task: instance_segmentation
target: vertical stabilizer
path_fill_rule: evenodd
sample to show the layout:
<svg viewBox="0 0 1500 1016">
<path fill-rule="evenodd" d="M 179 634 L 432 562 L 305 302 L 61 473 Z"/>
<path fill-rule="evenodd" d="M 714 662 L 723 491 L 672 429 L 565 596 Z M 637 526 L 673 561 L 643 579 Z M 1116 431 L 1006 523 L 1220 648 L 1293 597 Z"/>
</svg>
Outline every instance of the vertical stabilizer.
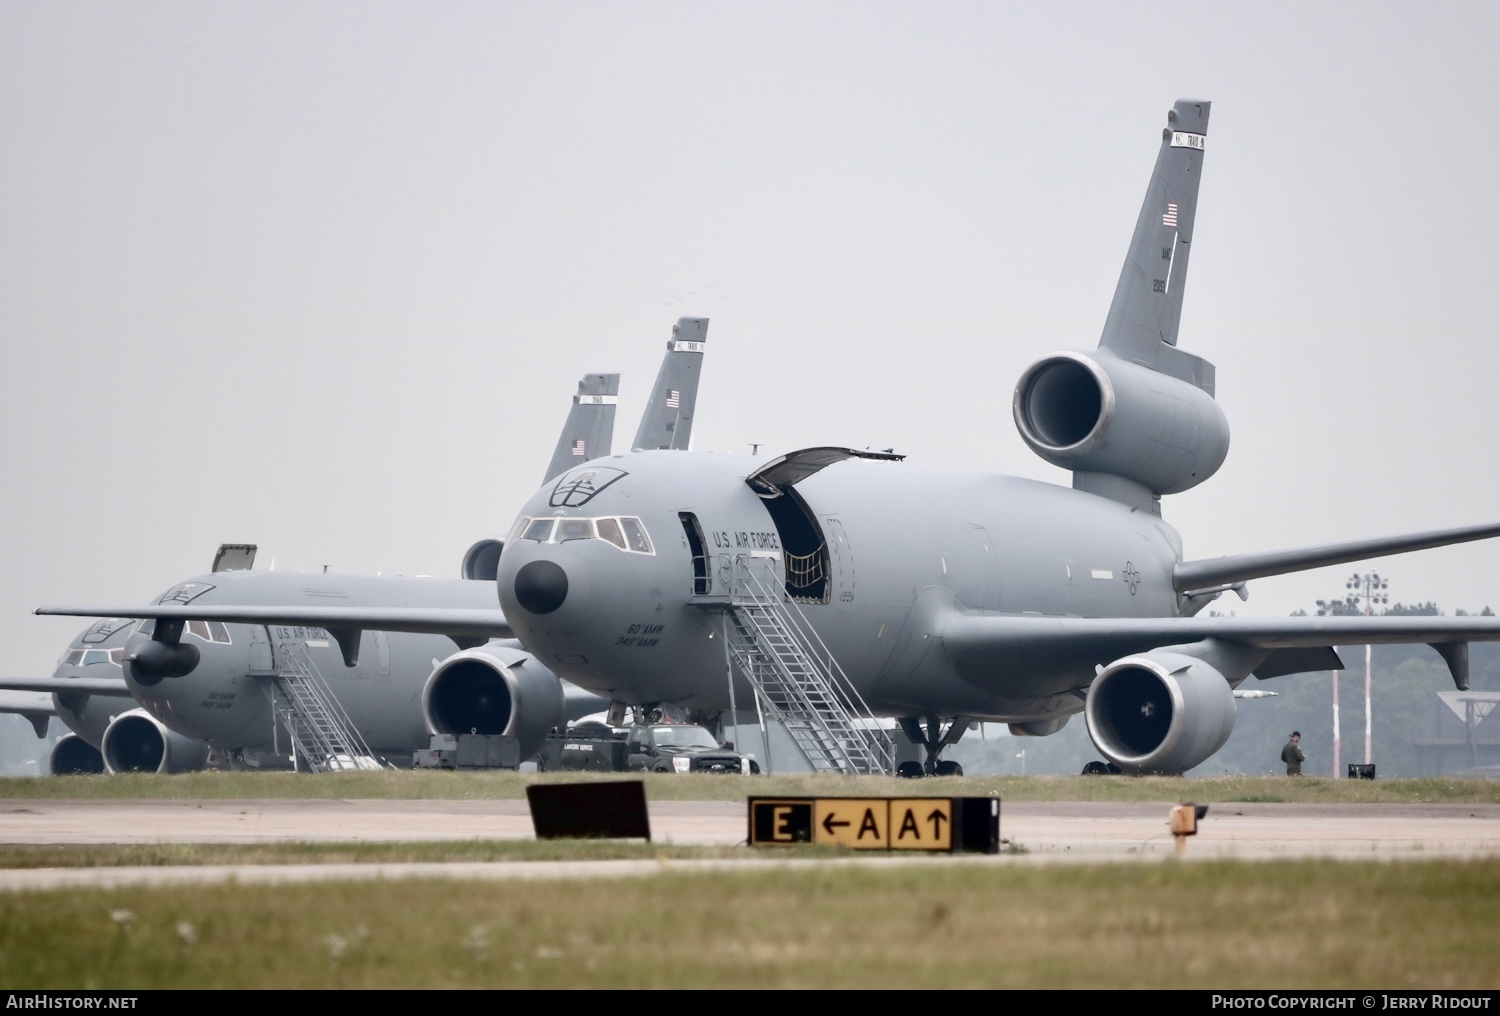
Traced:
<svg viewBox="0 0 1500 1016">
<path fill-rule="evenodd" d="M 633 450 L 687 450 L 689 446 L 709 319 L 684 317 L 676 323 L 638 431 L 632 446 Z"/>
<path fill-rule="evenodd" d="M 1155 166 L 1098 347 L 1124 359 L 1193 384 L 1212 395 L 1214 391 L 1214 371 L 1211 363 L 1177 349 L 1178 330 L 1192 243 L 1210 107 L 1209 101 L 1180 99 L 1168 114 Z"/>
<path fill-rule="evenodd" d="M 581 463 L 610 454 L 620 375 L 616 374 L 587 374 L 583 378 L 544 479 L 545 483 Z"/>
</svg>

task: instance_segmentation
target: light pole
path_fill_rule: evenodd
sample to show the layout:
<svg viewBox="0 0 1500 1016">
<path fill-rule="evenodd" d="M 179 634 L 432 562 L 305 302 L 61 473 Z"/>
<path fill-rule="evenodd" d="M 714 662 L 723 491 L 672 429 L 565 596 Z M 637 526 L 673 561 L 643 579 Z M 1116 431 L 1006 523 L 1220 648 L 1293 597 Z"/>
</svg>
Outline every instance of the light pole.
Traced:
<svg viewBox="0 0 1500 1016">
<path fill-rule="evenodd" d="M 1375 572 L 1362 574 L 1356 573 L 1345 584 L 1355 599 L 1364 599 L 1364 616 L 1372 615 L 1372 603 L 1388 604 L 1388 597 L 1384 592 L 1389 582 Z M 1364 761 L 1367 766 L 1372 763 L 1372 725 L 1371 692 L 1372 648 L 1368 643 L 1366 647 L 1365 688 L 1365 747 Z"/>
<path fill-rule="evenodd" d="M 1332 681 L 1333 742 L 1332 749 L 1332 774 L 1335 779 L 1340 778 L 1342 773 L 1341 752 L 1341 731 L 1339 693 L 1340 672 L 1335 670 L 1330 672 Z M 1347 594 L 1343 600 L 1317 600 L 1318 616 L 1357 613 L 1358 606 L 1352 594 Z"/>
</svg>

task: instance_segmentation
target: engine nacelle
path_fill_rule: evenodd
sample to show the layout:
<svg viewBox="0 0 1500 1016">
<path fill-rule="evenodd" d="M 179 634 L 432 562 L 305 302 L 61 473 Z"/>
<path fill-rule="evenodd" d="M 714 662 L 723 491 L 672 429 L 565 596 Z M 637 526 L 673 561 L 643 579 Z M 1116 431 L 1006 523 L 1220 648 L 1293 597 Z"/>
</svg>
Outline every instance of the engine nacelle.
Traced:
<svg viewBox="0 0 1500 1016">
<path fill-rule="evenodd" d="M 1180 774 L 1204 762 L 1224 745 L 1232 731 L 1236 714 L 1233 691 L 1223 673 L 1199 659 L 1177 653 L 1153 652 L 1119 659 L 1101 671 L 1089 688 L 1085 704 L 1086 727 L 1095 746 L 1104 757 L 1129 773 Z"/>
<path fill-rule="evenodd" d="M 207 764 L 209 748 L 206 743 L 188 738 L 171 731 L 144 709 L 133 709 L 116 717 L 105 730 L 100 749 L 106 771 L 110 773 L 133 772 L 177 773 L 202 770 Z"/>
<path fill-rule="evenodd" d="M 201 654 L 197 647 L 189 643 L 159 641 L 141 633 L 135 633 L 126 641 L 123 665 L 126 675 L 145 688 L 155 686 L 163 679 L 188 676 L 200 662 Z"/>
<path fill-rule="evenodd" d="M 438 664 L 426 682 L 422 696 L 423 715 L 431 734 L 508 734 L 519 738 L 521 758 L 526 759 L 540 750 L 549 731 L 565 720 L 564 694 L 561 680 L 526 651 L 504 644 L 492 643 L 454 654 Z"/>
<path fill-rule="evenodd" d="M 106 771 L 101 752 L 75 733 L 70 733 L 58 739 L 52 749 L 49 759 L 49 770 L 54 775 L 102 774 Z"/>
<path fill-rule="evenodd" d="M 484 539 L 473 544 L 465 553 L 461 563 L 460 572 L 464 579 L 494 582 L 497 580 L 499 561 L 505 543 L 498 539 Z"/>
<path fill-rule="evenodd" d="M 1013 416 L 1023 439 L 1045 461 L 1075 471 L 1094 472 L 1123 477 L 1160 495 L 1185 491 L 1214 475 L 1227 455 L 1230 435 L 1226 417 L 1213 397 L 1193 384 L 1119 358 L 1103 350 L 1093 353 L 1065 351 L 1041 359 L 1024 372 L 1013 395 Z"/>
</svg>

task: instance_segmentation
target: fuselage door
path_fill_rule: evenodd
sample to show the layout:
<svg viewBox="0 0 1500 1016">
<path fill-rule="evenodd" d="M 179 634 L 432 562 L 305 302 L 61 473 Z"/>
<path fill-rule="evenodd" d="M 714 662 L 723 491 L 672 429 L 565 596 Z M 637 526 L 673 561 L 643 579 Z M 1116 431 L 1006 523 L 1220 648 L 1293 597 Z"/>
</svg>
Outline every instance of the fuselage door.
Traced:
<svg viewBox="0 0 1500 1016">
<path fill-rule="evenodd" d="M 269 674 L 275 671 L 275 662 L 266 627 L 262 625 L 245 625 L 245 629 L 250 635 L 248 654 L 248 669 L 251 674 Z"/>
<path fill-rule="evenodd" d="M 679 512 L 679 517 L 688 545 L 692 562 L 693 576 L 692 595 L 708 595 L 712 590 L 712 568 L 701 527 L 695 514 L 688 512 Z"/>
<path fill-rule="evenodd" d="M 832 551 L 832 564 L 835 572 L 838 591 L 838 602 L 845 603 L 853 602 L 855 590 L 855 576 L 853 555 L 842 523 L 837 518 L 827 517 L 825 521 L 827 538 Z"/>
<path fill-rule="evenodd" d="M 943 573 L 942 584 L 947 586 L 966 606 L 977 609 L 999 609 L 999 569 L 996 549 L 987 528 L 964 521 L 951 521 L 946 524 L 945 550 L 939 563 Z"/>
</svg>

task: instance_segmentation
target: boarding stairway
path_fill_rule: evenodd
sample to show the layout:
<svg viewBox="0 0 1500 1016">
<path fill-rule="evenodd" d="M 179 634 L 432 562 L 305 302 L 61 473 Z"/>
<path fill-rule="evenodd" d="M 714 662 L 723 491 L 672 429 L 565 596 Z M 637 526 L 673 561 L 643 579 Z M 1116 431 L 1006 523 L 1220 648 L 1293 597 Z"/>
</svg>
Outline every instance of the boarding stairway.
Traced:
<svg viewBox="0 0 1500 1016">
<path fill-rule="evenodd" d="M 714 604 L 724 611 L 727 646 L 732 657 L 774 719 L 784 726 L 815 771 L 843 774 L 889 774 L 894 770 L 895 747 L 887 732 L 877 727 L 869 708 L 795 602 L 780 595 L 775 574 L 758 575 L 754 566 L 738 571 L 734 591 Z M 751 565 L 763 564 L 768 574 L 774 567 L 774 558 L 755 558 Z"/>
<path fill-rule="evenodd" d="M 276 648 L 277 667 L 272 681 L 277 693 L 273 699 L 278 717 L 292 739 L 294 767 L 304 763 L 311 773 L 381 768 L 367 744 L 311 660 L 303 642 L 280 642 Z"/>
</svg>

